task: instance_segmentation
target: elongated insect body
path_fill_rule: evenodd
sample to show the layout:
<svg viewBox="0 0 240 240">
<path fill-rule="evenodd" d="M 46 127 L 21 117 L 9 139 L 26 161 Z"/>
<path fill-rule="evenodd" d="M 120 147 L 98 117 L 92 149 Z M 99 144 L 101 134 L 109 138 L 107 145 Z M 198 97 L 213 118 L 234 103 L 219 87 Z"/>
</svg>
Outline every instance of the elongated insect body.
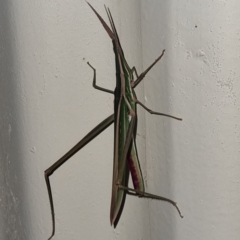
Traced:
<svg viewBox="0 0 240 240">
<path fill-rule="evenodd" d="M 140 191 L 144 190 L 144 186 L 139 163 L 137 157 L 137 152 L 135 146 L 133 131 L 135 127 L 135 133 L 137 129 L 135 109 L 136 110 L 135 103 L 132 101 L 133 97 L 133 93 L 130 84 L 129 78 L 129 74 L 121 58 L 120 57 L 119 65 L 116 69 L 120 68 L 124 75 L 123 82 L 120 78 L 119 81 L 121 83 L 116 85 L 120 87 L 115 89 L 115 99 L 116 99 L 114 112 L 116 118 L 114 130 L 115 134 L 114 167 L 115 174 L 113 174 L 112 195 L 110 217 L 111 224 L 116 226 L 120 217 L 124 204 L 126 195 L 126 191 L 118 187 L 118 185 L 128 186 L 129 171 L 130 169 L 135 189 L 140 190 Z M 125 94 L 125 98 L 119 90 L 123 89 Z M 133 116 L 128 112 L 132 110 Z M 116 93 L 120 93 L 119 97 Z"/>
<path fill-rule="evenodd" d="M 97 16 L 109 36 L 112 40 L 115 57 L 116 69 L 116 86 L 114 91 L 97 86 L 96 81 L 96 70 L 89 62 L 88 64 L 93 70 L 94 74 L 93 79 L 93 87 L 97 89 L 114 95 L 114 114 L 108 117 L 104 120 L 92 130 L 80 141 L 61 158 L 45 171 L 45 177 L 50 203 L 52 218 L 52 233 L 49 240 L 55 235 L 55 216 L 53 200 L 50 182 L 50 176 L 63 164 L 77 152 L 92 140 L 114 122 L 114 150 L 112 188 L 112 194 L 110 212 L 110 224 L 116 227 L 121 216 L 127 194 L 134 195 L 139 197 L 148 198 L 169 202 L 176 208 L 182 218 L 181 213 L 175 202 L 167 198 L 145 192 L 144 183 L 139 162 L 136 144 L 137 124 L 137 103 L 151 114 L 160 115 L 170 117 L 179 120 L 183 119 L 166 114 L 153 111 L 144 106 L 137 98 L 134 88 L 140 83 L 151 68 L 161 59 L 164 54 L 165 49 L 160 56 L 143 72 L 138 76 L 135 67 L 130 68 L 125 58 L 113 20 L 109 9 L 105 8 L 107 13 L 111 28 L 106 23 L 93 7 L 88 3 L 91 8 Z M 131 173 L 134 189 L 128 187 L 129 172 Z M 133 76 L 134 72 L 136 76 L 135 80 Z"/>
</svg>

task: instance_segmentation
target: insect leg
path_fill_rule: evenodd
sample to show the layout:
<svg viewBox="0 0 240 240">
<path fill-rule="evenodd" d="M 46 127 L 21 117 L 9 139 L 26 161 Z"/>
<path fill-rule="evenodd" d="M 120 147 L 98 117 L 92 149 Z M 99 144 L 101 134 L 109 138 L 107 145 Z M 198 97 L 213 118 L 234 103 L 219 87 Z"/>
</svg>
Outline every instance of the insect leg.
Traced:
<svg viewBox="0 0 240 240">
<path fill-rule="evenodd" d="M 177 203 L 170 199 L 160 196 L 137 190 L 127 187 L 120 185 L 118 187 L 124 190 L 135 193 L 140 197 L 154 199 L 168 202 L 174 206 L 177 210 L 181 218 L 183 218 L 183 215 L 182 215 L 180 210 L 177 205 Z"/>
<path fill-rule="evenodd" d="M 182 121 L 182 118 L 179 118 L 171 115 L 158 112 L 152 110 L 148 108 L 138 100 L 136 99 L 134 99 L 135 102 L 141 106 L 147 111 L 151 114 L 160 115 L 172 118 L 177 120 Z"/>
<path fill-rule="evenodd" d="M 70 158 L 82 148 L 97 136 L 114 122 L 114 116 L 113 114 L 104 120 L 93 129 L 81 140 L 71 149 L 62 157 L 51 166 L 47 169 L 45 170 L 44 174 L 47 187 L 50 205 L 51 210 L 52 222 L 52 233 L 49 239 L 47 240 L 49 240 L 54 236 L 55 232 L 55 217 L 54 206 L 50 181 L 50 176 L 62 165 Z"/>
<path fill-rule="evenodd" d="M 94 72 L 93 81 L 93 87 L 98 90 L 113 94 L 114 94 L 114 91 L 103 88 L 96 85 L 96 69 L 88 62 L 86 63 L 92 68 Z"/>
<path fill-rule="evenodd" d="M 135 65 L 131 70 L 132 74 L 134 72 L 137 78 L 139 77 L 138 73 L 137 72 Z"/>
<path fill-rule="evenodd" d="M 143 80 L 145 76 L 150 70 L 163 56 L 165 52 L 165 48 L 162 52 L 162 54 L 148 67 L 145 71 L 141 73 L 139 77 L 135 80 L 133 84 L 133 88 L 134 88 Z"/>
</svg>

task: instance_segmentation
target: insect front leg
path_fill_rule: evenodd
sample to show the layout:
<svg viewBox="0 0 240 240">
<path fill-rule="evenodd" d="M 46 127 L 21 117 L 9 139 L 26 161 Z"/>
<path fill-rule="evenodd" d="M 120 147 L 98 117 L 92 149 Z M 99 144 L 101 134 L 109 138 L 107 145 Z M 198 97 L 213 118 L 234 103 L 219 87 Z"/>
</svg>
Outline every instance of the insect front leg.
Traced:
<svg viewBox="0 0 240 240">
<path fill-rule="evenodd" d="M 134 88 L 143 80 L 145 76 L 151 69 L 163 56 L 165 52 L 165 48 L 162 52 L 162 54 L 148 67 L 145 71 L 141 73 L 139 77 L 135 80 L 132 87 Z"/>
<path fill-rule="evenodd" d="M 114 94 L 114 91 L 100 87 L 96 85 L 96 69 L 88 62 L 86 63 L 92 68 L 94 72 L 93 81 L 93 87 L 98 90 L 113 94 Z"/>
</svg>

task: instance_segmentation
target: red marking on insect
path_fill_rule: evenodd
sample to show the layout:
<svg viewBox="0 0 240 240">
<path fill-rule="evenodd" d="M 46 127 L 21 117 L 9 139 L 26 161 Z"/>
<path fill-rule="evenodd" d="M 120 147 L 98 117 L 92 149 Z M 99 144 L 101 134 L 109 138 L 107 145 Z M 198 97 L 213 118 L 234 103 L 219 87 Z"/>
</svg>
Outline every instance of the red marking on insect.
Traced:
<svg viewBox="0 0 240 240">
<path fill-rule="evenodd" d="M 138 176 L 134 162 L 134 161 L 131 154 L 131 150 L 130 149 L 127 156 L 128 162 L 128 163 L 131 174 L 134 187 L 135 190 L 140 190 L 140 186 Z"/>
</svg>

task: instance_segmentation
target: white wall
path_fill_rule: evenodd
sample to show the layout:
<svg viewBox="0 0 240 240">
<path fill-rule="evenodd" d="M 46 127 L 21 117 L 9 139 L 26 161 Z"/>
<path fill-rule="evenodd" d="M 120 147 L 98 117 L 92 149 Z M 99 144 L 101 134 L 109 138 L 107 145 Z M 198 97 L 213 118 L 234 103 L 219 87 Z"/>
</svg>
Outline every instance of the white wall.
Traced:
<svg viewBox="0 0 240 240">
<path fill-rule="evenodd" d="M 240 72 L 239 68 L 240 60 L 240 29 L 239 25 L 240 9 L 240 1 L 189 1 L 185 0 L 153 1 L 142 1 L 143 56 L 145 68 L 161 51 L 162 47 L 166 48 L 166 54 L 160 65 L 153 70 L 148 80 L 144 82 L 145 94 L 148 100 L 147 104 L 154 109 L 175 114 L 184 118 L 182 123 L 168 119 L 146 115 L 147 137 L 147 172 L 151 174 L 148 178 L 148 189 L 155 191 L 162 195 L 172 198 L 177 201 L 184 215 L 184 220 L 179 218 L 173 208 L 165 204 L 150 204 L 152 220 L 151 227 L 151 239 L 214 240 L 238 240 L 240 235 L 240 187 L 239 183 L 240 175 L 240 120 L 240 100 L 239 96 L 240 82 Z"/>
<path fill-rule="evenodd" d="M 155 1 L 113 1 L 91 2 L 103 18 L 107 19 L 103 7 L 104 3 L 111 9 L 129 65 L 135 65 L 140 73 L 166 48 L 166 53 L 163 59 L 148 75 L 145 82 L 139 86 L 138 94 L 147 106 L 155 110 L 183 117 L 183 123 L 151 115 L 140 109 L 138 143 L 147 190 L 176 200 L 186 218 L 180 219 L 175 209 L 170 204 L 128 197 L 122 217 L 116 230 L 110 227 L 109 216 L 112 170 L 113 140 L 113 126 L 108 129 L 51 176 L 56 215 L 56 239 L 210 239 L 239 239 L 240 229 L 239 184 L 240 168 L 238 162 L 239 150 L 239 80 L 239 3 L 235 1 Z M 99 85 L 113 89 L 115 82 L 114 58 L 111 41 L 94 14 L 84 1 L 0 1 L 0 129 L 0 239 L 47 239 L 51 232 L 51 220 L 49 204 L 43 171 L 57 160 L 90 130 L 113 111 L 112 96 L 97 91 L 92 88 L 92 70 L 86 65 L 87 60 L 97 68 L 97 78 Z M 145 138 L 147 150 L 145 154 Z"/>
</svg>

